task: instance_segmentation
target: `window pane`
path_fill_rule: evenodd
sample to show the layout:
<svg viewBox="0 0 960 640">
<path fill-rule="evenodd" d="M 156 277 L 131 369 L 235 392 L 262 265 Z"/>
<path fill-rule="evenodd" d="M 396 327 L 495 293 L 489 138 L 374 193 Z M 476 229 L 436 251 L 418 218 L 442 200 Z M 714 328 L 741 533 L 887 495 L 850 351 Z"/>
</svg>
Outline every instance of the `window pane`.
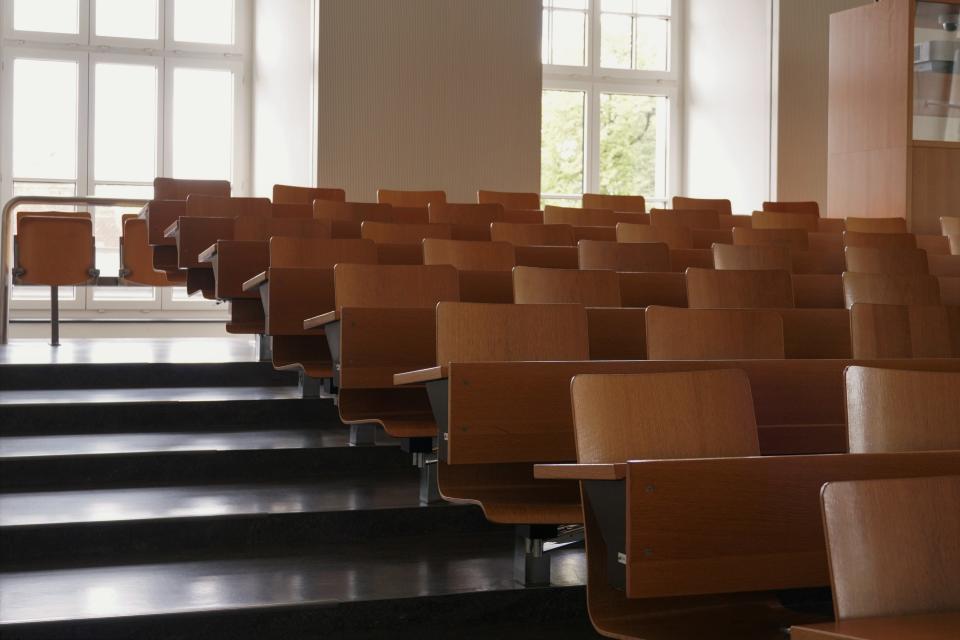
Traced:
<svg viewBox="0 0 960 640">
<path fill-rule="evenodd" d="M 148 182 L 156 176 L 158 91 L 157 86 L 157 68 L 151 65 L 115 64 L 100 63 L 95 65 L 94 175 L 96 180 L 111 180 Z"/>
<path fill-rule="evenodd" d="M 230 180 L 232 171 L 234 103 L 233 94 L 233 73 L 227 70 L 188 68 L 182 67 L 174 70 L 172 134 L 173 156 L 173 178 L 220 179 Z"/>
<path fill-rule="evenodd" d="M 663 97 L 628 95 L 603 93 L 601 97 L 600 117 L 601 121 L 600 142 L 600 189 L 602 193 L 625 195 L 663 196 L 665 191 L 668 100 Z"/>
<path fill-rule="evenodd" d="M 552 195 L 568 195 L 581 194 L 583 190 L 584 168 L 584 133 L 585 93 L 580 91 L 569 91 L 549 90 L 543 92 L 542 123 L 541 193 Z"/>
<path fill-rule="evenodd" d="M 588 6 L 587 0 L 546 0 L 543 5 L 549 5 L 556 8 L 566 8 L 586 10 Z"/>
<path fill-rule="evenodd" d="M 633 33 L 632 27 L 633 19 L 630 15 L 609 14 L 603 13 L 601 17 L 601 65 L 606 68 L 631 69 Z"/>
<path fill-rule="evenodd" d="M 78 64 L 72 61 L 15 59 L 13 77 L 13 177 L 73 179 L 77 177 Z"/>
<path fill-rule="evenodd" d="M 56 33 L 79 34 L 79 0 L 14 0 L 13 13 L 13 24 L 14 30 Z"/>
<path fill-rule="evenodd" d="M 117 277 L 119 269 L 119 238 L 122 232 L 122 215 L 139 211 L 139 207 L 96 207 L 93 212 L 94 216 L 94 229 L 97 267 L 101 272 L 101 276 L 108 277 Z M 148 199 L 152 197 L 153 190 L 152 185 L 96 185 L 94 195 L 102 197 L 123 197 Z M 94 298 L 98 297 L 95 291 Z"/>
<path fill-rule="evenodd" d="M 174 7 L 174 40 L 181 42 L 220 44 L 234 44 L 235 0 L 175 0 Z"/>
<path fill-rule="evenodd" d="M 636 7 L 635 12 L 640 14 L 655 15 L 671 15 L 671 0 L 634 0 Z"/>
<path fill-rule="evenodd" d="M 154 40 L 158 38 L 158 13 L 157 0 L 96 0 L 95 34 L 99 36 L 144 39 Z"/>
<path fill-rule="evenodd" d="M 668 70 L 669 21 L 660 19 L 639 17 L 635 19 L 636 39 L 634 68 L 645 70 Z"/>
<path fill-rule="evenodd" d="M 551 19 L 550 43 L 551 49 L 551 63 L 557 65 L 586 66 L 586 29 L 587 17 L 585 13 L 577 11 L 553 11 Z"/>
</svg>

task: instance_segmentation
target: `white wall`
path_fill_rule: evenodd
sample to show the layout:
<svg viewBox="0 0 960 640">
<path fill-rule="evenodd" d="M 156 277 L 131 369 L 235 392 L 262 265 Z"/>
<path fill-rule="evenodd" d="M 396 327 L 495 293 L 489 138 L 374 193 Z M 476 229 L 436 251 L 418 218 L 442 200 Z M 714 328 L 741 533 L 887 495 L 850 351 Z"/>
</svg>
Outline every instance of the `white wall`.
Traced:
<svg viewBox="0 0 960 640">
<path fill-rule="evenodd" d="M 685 124 L 684 193 L 690 197 L 730 197 L 735 213 L 747 213 L 758 208 L 771 194 L 771 96 L 772 0 L 688 0 L 685 45 L 686 68 L 684 120 Z"/>
<path fill-rule="evenodd" d="M 315 0 L 256 0 L 254 10 L 254 46 L 252 71 L 253 81 L 252 149 L 253 195 L 269 197 L 274 183 L 308 186 L 314 185 L 314 96 L 313 91 L 315 63 L 314 46 Z"/>
</svg>

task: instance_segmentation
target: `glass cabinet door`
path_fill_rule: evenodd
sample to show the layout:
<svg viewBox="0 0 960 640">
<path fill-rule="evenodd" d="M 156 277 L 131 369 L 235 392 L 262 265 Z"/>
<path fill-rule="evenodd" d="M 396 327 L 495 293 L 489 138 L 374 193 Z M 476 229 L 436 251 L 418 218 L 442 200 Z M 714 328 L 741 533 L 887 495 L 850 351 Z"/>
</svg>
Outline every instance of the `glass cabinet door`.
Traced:
<svg viewBox="0 0 960 640">
<path fill-rule="evenodd" d="M 917 1 L 916 6 L 914 41 L 914 57 L 913 136 L 915 140 L 960 142 L 960 28 L 960 4 L 941 2 Z"/>
</svg>

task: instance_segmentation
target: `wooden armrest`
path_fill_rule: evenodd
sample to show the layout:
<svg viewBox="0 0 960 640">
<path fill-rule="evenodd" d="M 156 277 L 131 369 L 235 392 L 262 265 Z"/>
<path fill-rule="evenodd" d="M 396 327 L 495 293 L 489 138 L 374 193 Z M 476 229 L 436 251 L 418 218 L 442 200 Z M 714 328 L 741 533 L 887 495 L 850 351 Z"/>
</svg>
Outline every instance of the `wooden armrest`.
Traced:
<svg viewBox="0 0 960 640">
<path fill-rule="evenodd" d="M 623 480 L 626 476 L 627 463 L 607 463 L 605 464 L 540 464 L 534 465 L 534 478 L 539 479 L 572 480 Z"/>
<path fill-rule="evenodd" d="M 169 238 L 175 238 L 179 231 L 179 219 L 169 225 L 164 231 L 164 237 Z"/>
<path fill-rule="evenodd" d="M 218 248 L 216 243 L 215 243 L 202 252 L 198 254 L 198 262 L 212 263 L 218 252 Z"/>
<path fill-rule="evenodd" d="M 303 321 L 303 326 L 304 330 L 309 330 L 319 328 L 339 320 L 339 313 L 335 310 L 329 312 L 308 318 Z"/>
<path fill-rule="evenodd" d="M 447 367 L 436 366 L 434 367 L 394 374 L 393 379 L 395 385 L 422 384 L 427 382 L 445 379 L 448 375 Z"/>
<path fill-rule="evenodd" d="M 266 283 L 268 280 L 268 272 L 265 271 L 244 282 L 242 287 L 244 291 L 252 291 L 257 289 L 262 284 Z"/>
</svg>

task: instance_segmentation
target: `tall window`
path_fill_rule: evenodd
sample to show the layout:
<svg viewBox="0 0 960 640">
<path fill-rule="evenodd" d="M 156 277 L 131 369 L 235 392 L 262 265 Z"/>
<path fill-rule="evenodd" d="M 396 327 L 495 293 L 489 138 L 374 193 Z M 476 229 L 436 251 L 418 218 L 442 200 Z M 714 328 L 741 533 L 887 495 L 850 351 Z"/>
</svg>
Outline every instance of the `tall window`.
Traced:
<svg viewBox="0 0 960 640">
<path fill-rule="evenodd" d="M 16 195 L 87 195 L 151 198 L 153 177 L 230 179 L 235 195 L 247 192 L 247 93 L 244 88 L 248 46 L 249 0 L 1 0 L 3 45 L 0 93 L 0 200 Z M 96 311 L 106 309 L 150 310 L 191 308 L 182 292 L 133 287 L 80 289 L 62 288 L 65 309 Z M 118 239 L 122 214 L 132 212 L 99 207 L 93 211 L 98 265 L 102 276 L 116 276 L 119 265 Z M 41 303 L 47 292 L 18 286 L 14 295 L 21 308 Z"/>
<path fill-rule="evenodd" d="M 546 203 L 578 207 L 584 192 L 644 196 L 653 204 L 663 204 L 678 187 L 680 68 L 680 13 L 683 0 L 543 0 L 542 47 L 544 78 L 542 129 L 541 192 Z"/>
</svg>

